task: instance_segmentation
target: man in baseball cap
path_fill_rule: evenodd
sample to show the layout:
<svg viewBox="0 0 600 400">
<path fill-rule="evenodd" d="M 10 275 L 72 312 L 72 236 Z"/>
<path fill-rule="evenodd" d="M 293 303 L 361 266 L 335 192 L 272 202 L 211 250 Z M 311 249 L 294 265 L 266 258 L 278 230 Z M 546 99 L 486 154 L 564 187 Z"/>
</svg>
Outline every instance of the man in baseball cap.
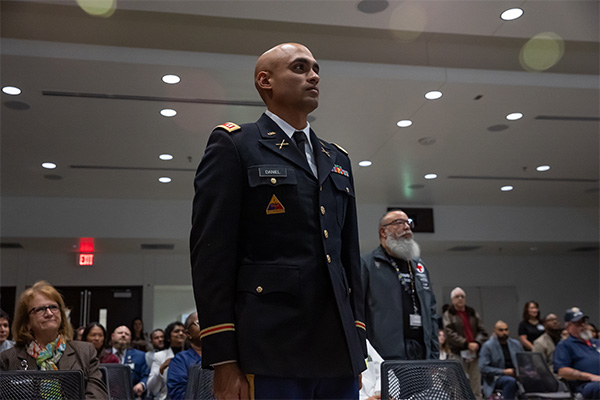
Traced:
<svg viewBox="0 0 600 400">
<path fill-rule="evenodd" d="M 587 321 L 588 317 L 578 307 L 574 307 L 567 310 L 565 314 L 565 328 L 569 334 L 568 338 L 558 343 L 555 350 L 554 357 L 554 368 L 560 377 L 569 380 L 573 381 L 577 392 L 582 393 L 584 399 L 600 399 L 600 341 L 596 339 L 592 338 L 592 334 Z"/>
</svg>

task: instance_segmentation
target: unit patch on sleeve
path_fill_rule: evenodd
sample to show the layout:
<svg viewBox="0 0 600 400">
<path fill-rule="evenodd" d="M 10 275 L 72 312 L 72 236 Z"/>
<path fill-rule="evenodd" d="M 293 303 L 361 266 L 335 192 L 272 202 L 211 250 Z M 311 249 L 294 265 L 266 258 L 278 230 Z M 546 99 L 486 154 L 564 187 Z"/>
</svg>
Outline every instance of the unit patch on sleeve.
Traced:
<svg viewBox="0 0 600 400">
<path fill-rule="evenodd" d="M 278 214 L 285 213 L 285 208 L 274 194 L 273 195 L 270 201 L 266 210 L 266 214 L 268 215 L 273 214 Z"/>
<path fill-rule="evenodd" d="M 231 133 L 240 129 L 242 128 L 240 126 L 236 124 L 231 122 L 228 122 L 223 124 L 216 126 L 215 129 L 220 128 L 221 128 Z"/>
<path fill-rule="evenodd" d="M 349 173 L 340 166 L 336 164 L 333 165 L 331 172 L 333 172 L 349 177 Z"/>
</svg>

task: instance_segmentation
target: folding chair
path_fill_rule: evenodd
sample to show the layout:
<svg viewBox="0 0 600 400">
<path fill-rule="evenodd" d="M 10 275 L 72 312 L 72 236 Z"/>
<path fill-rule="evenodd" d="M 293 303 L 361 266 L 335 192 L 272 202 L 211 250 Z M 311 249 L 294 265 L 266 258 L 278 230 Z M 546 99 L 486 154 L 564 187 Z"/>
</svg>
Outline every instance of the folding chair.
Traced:
<svg viewBox="0 0 600 400">
<path fill-rule="evenodd" d="M 382 399 L 389 400 L 475 400 L 467 379 L 459 362 L 455 360 L 420 360 L 416 361 L 383 361 L 381 368 L 382 390 Z"/>
<path fill-rule="evenodd" d="M 517 379 L 519 386 L 519 396 L 528 399 L 571 399 L 572 395 L 564 383 L 558 380 L 549 369 L 541 354 L 534 352 L 517 353 Z"/>
<path fill-rule="evenodd" d="M 0 399 L 5 400 L 39 400 L 43 399 L 64 400 L 80 400 L 85 398 L 85 385 L 82 371 L 75 370 L 42 371 L 40 370 L 16 370 L 12 371 L 0 371 Z"/>
<path fill-rule="evenodd" d="M 134 400 L 136 397 L 133 391 L 133 385 L 130 367 L 126 365 L 113 363 L 107 363 L 105 364 L 100 364 L 100 369 L 103 374 L 109 395 L 111 400 Z"/>
<path fill-rule="evenodd" d="M 186 388 L 185 399 L 188 400 L 214 400 L 213 391 L 212 391 L 214 372 L 213 370 L 203 369 L 201 368 L 201 364 L 196 364 L 189 367 L 188 372 L 188 379 Z"/>
</svg>

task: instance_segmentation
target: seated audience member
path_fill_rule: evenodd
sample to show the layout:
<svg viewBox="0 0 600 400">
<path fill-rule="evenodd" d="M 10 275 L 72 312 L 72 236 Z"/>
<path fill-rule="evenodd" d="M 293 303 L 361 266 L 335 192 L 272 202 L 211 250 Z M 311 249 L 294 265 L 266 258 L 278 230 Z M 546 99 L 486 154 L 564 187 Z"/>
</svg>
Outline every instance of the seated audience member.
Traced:
<svg viewBox="0 0 600 400">
<path fill-rule="evenodd" d="M 540 320 L 540 312 L 538 303 L 534 301 L 530 301 L 525 304 L 522 316 L 522 320 L 519 324 L 518 329 L 519 340 L 526 351 L 531 351 L 533 347 L 533 341 L 544 333 L 544 327 Z"/>
<path fill-rule="evenodd" d="M 128 327 L 123 325 L 116 328 L 111 335 L 112 347 L 113 345 L 112 351 L 118 358 L 120 364 L 128 365 L 132 371 L 132 376 L 133 390 L 136 396 L 141 397 L 145 391 L 149 373 L 149 369 L 145 361 L 145 353 L 136 349 L 129 348 L 131 341 L 131 333 Z"/>
<path fill-rule="evenodd" d="M 154 354 L 159 351 L 165 350 L 164 341 L 164 331 L 161 329 L 154 329 L 150 334 L 150 341 L 153 348 L 146 352 L 146 361 L 147 365 L 151 367 L 154 358 Z"/>
<path fill-rule="evenodd" d="M 4 311 L 0 309 L 0 353 L 13 347 L 14 345 L 14 341 L 8 339 L 10 334 L 10 330 L 9 315 Z"/>
<path fill-rule="evenodd" d="M 101 364 L 102 363 L 119 363 L 119 359 L 107 348 L 107 333 L 104 327 L 100 324 L 96 322 L 91 322 L 84 330 L 82 338 L 82 341 L 86 341 L 92 343 L 97 352 L 97 356 Z"/>
<path fill-rule="evenodd" d="M 592 338 L 592 334 L 588 327 L 587 321 L 588 317 L 576 306 L 566 311 L 565 318 L 565 327 L 569 334 L 568 338 L 558 343 L 554 353 L 554 369 L 558 374 L 558 376 L 572 382 L 577 392 L 582 393 L 584 399 L 600 399 L 600 340 Z"/>
<path fill-rule="evenodd" d="M 595 339 L 599 339 L 599 334 L 598 329 L 594 324 L 590 323 L 588 323 L 588 324 L 591 329 L 592 333 L 592 337 Z"/>
<path fill-rule="evenodd" d="M 363 371 L 361 377 L 362 388 L 360 389 L 359 396 L 360 400 L 381 400 L 381 365 L 384 361 L 383 359 L 372 346 L 367 339 L 367 351 L 368 355 L 367 364 L 367 370 Z"/>
<path fill-rule="evenodd" d="M 562 329 L 558 317 L 554 314 L 548 314 L 544 319 L 545 333 L 533 341 L 533 351 L 541 353 L 548 366 L 550 371 L 554 371 L 553 364 L 553 355 L 556 344 L 560 341 Z"/>
<path fill-rule="evenodd" d="M 446 360 L 450 358 L 451 352 L 450 347 L 446 339 L 446 337 L 444 329 L 439 329 L 438 332 L 439 352 L 440 354 L 439 359 L 442 360 Z"/>
<path fill-rule="evenodd" d="M 144 327 L 142 319 L 138 317 L 133 319 L 130 329 L 132 336 L 131 343 L 131 347 L 138 350 L 145 352 L 149 350 L 151 346 L 148 336 L 146 332 L 144 332 Z"/>
<path fill-rule="evenodd" d="M 200 327 L 198 321 L 198 316 L 196 311 L 187 317 L 185 322 L 184 329 L 190 344 L 190 348 L 175 355 L 170 364 L 167 378 L 168 398 L 172 400 L 180 400 L 184 399 L 187 382 L 188 368 L 192 365 L 201 363 L 202 359 L 202 355 L 200 335 Z"/>
<path fill-rule="evenodd" d="M 79 326 L 75 332 L 74 339 L 74 340 L 83 341 L 83 333 L 85 329 L 85 326 L 80 326 L 80 328 Z"/>
<path fill-rule="evenodd" d="M 12 331 L 16 343 L 14 347 L 5 351 L 0 354 L 0 370 L 81 370 L 84 374 L 86 399 L 108 398 L 108 394 L 99 369 L 95 349 L 90 343 L 72 340 L 73 334 L 73 329 L 66 316 L 64 300 L 52 285 L 44 281 L 39 281 L 21 294 L 16 308 Z"/>
<path fill-rule="evenodd" d="M 517 391 L 516 370 L 517 364 L 516 353 L 524 351 L 523 346 L 515 339 L 509 338 L 509 332 L 508 325 L 502 321 L 498 321 L 495 325 L 494 334 L 490 339 L 483 344 L 479 357 L 479 366 L 483 380 L 483 386 L 484 398 L 490 398 L 493 392 L 498 390 L 501 391 L 504 399 L 514 399 Z"/>
<path fill-rule="evenodd" d="M 167 398 L 167 376 L 169 364 L 174 356 L 182 350 L 185 340 L 185 331 L 184 324 L 178 321 L 170 324 L 166 327 L 164 336 L 165 350 L 155 353 L 151 367 L 150 374 L 148 380 L 148 391 L 156 398 L 163 400 Z"/>
</svg>

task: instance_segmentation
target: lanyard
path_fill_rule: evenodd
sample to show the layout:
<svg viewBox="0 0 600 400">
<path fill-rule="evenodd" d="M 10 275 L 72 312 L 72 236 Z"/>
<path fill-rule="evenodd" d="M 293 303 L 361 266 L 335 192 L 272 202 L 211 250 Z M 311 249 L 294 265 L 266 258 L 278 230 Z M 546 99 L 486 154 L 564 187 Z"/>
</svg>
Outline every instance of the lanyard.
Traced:
<svg viewBox="0 0 600 400">
<path fill-rule="evenodd" d="M 395 269 L 397 273 L 398 278 L 401 284 L 406 291 L 410 293 L 413 305 L 414 314 L 418 314 L 418 308 L 416 303 L 416 299 L 415 295 L 416 291 L 413 272 L 412 267 L 410 260 L 407 260 L 409 274 L 410 276 L 410 288 L 406 288 L 402 281 L 402 274 L 397 264 L 394 260 L 391 260 L 391 264 Z"/>
</svg>

